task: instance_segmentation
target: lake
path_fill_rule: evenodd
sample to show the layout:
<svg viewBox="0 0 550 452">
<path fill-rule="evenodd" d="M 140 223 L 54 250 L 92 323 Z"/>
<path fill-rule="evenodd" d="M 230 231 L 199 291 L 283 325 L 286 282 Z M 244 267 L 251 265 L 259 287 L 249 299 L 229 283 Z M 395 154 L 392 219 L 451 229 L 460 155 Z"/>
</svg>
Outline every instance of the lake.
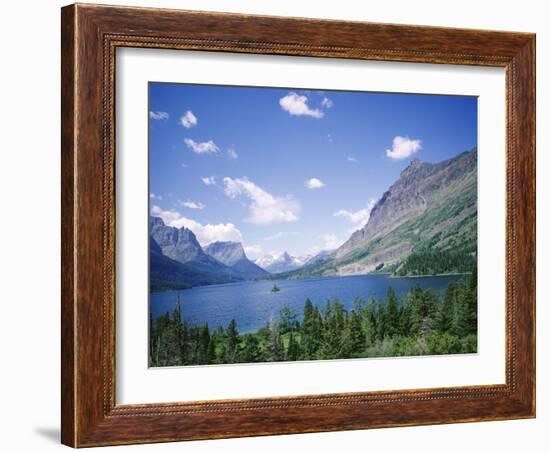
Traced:
<svg viewBox="0 0 550 452">
<path fill-rule="evenodd" d="M 368 302 L 372 298 L 383 299 L 390 285 L 398 296 L 404 295 L 417 284 L 424 289 L 430 288 L 437 291 L 445 290 L 449 282 L 461 279 L 462 275 L 455 275 L 399 278 L 380 274 L 339 277 L 330 277 L 314 279 L 280 280 L 276 281 L 280 292 L 271 292 L 274 281 L 251 281 L 198 287 L 179 291 L 183 318 L 190 323 L 198 325 L 208 323 L 210 328 L 221 326 L 226 327 L 231 320 L 235 319 L 239 332 L 251 332 L 263 327 L 271 319 L 276 320 L 280 309 L 285 306 L 294 309 L 300 319 L 306 298 L 310 298 L 313 304 L 322 308 L 328 299 L 338 298 L 347 309 L 352 309 L 354 300 L 358 297 Z M 151 311 L 153 318 L 173 310 L 176 304 L 178 291 L 165 291 L 150 294 Z"/>
</svg>

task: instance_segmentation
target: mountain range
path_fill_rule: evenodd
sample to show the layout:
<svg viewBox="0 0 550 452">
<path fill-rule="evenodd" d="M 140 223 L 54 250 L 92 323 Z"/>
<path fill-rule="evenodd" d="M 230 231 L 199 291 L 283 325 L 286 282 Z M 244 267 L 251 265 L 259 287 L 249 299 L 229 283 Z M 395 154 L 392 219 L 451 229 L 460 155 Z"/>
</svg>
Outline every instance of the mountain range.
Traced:
<svg viewBox="0 0 550 452">
<path fill-rule="evenodd" d="M 205 247 L 204 250 L 208 255 L 232 269 L 240 276 L 245 279 L 255 279 L 269 274 L 268 272 L 248 259 L 241 243 L 237 242 L 224 242 L 218 241 L 210 244 Z"/>
<path fill-rule="evenodd" d="M 326 259 L 333 254 L 334 250 L 323 250 L 316 254 L 310 254 L 303 256 L 292 256 L 286 251 L 280 254 L 265 255 L 253 261 L 259 266 L 272 274 L 284 273 L 299 269 L 303 267 Z"/>
<path fill-rule="evenodd" d="M 150 287 L 151 291 L 170 289 L 187 288 L 200 285 L 217 284 L 253 279 L 269 274 L 248 259 L 240 243 L 230 242 L 214 242 L 203 249 L 191 230 L 184 227 L 178 228 L 165 225 L 164 221 L 158 217 L 150 217 Z"/>
<path fill-rule="evenodd" d="M 314 256 L 293 257 L 287 252 L 277 255 L 263 257 L 253 262 L 247 258 L 241 242 L 214 242 L 202 248 L 193 232 L 186 227 L 178 228 L 165 225 L 161 218 L 150 217 L 150 268 L 151 290 L 156 290 L 269 278 L 297 278 L 354 275 L 376 272 L 390 272 L 401 276 L 470 271 L 475 262 L 477 251 L 477 148 L 438 163 L 423 163 L 416 159 L 412 160 L 372 208 L 369 219 L 363 227 L 352 233 L 348 240 L 336 250 L 322 252 Z"/>
<path fill-rule="evenodd" d="M 256 264 L 270 273 L 280 273 L 295 270 L 303 266 L 312 257 L 311 255 L 300 257 L 292 256 L 286 251 L 281 254 L 265 255 L 260 258 L 255 260 Z"/>
<path fill-rule="evenodd" d="M 354 232 L 345 243 L 326 259 L 308 264 L 297 270 L 281 276 L 292 278 L 317 276 L 352 275 L 383 271 L 403 275 L 428 274 L 469 271 L 474 263 L 477 250 L 477 149 L 475 148 L 448 160 L 437 163 L 423 163 L 415 159 L 401 172 L 400 176 L 379 199 L 371 211 L 369 220 L 362 228 Z"/>
</svg>

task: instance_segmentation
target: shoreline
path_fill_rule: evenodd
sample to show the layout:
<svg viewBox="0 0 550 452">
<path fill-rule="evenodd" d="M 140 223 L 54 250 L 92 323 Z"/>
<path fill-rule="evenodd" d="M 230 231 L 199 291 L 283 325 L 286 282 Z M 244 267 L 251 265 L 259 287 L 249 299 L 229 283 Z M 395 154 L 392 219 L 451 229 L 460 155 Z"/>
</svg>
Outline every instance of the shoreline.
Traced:
<svg viewBox="0 0 550 452">
<path fill-rule="evenodd" d="M 402 276 L 390 274 L 390 278 L 417 278 L 434 277 L 455 276 L 462 276 L 471 274 L 471 272 L 455 272 L 451 273 L 430 274 L 414 275 L 404 275 Z"/>
<path fill-rule="evenodd" d="M 356 274 L 344 275 L 336 275 L 288 279 L 290 278 L 274 279 L 247 280 L 216 284 L 207 284 L 188 287 L 177 289 L 169 289 L 149 291 L 149 295 L 167 292 L 176 292 L 201 288 L 221 286 L 226 286 L 235 284 L 268 282 L 279 281 L 312 281 L 324 279 L 331 279 L 351 277 L 372 276 L 387 276 L 392 279 L 406 278 L 408 279 L 434 277 L 457 276 L 462 276 L 469 275 L 471 272 L 460 272 L 433 274 L 411 275 L 398 276 L 400 275 L 395 275 L 389 272 L 379 272 L 375 273 Z"/>
</svg>

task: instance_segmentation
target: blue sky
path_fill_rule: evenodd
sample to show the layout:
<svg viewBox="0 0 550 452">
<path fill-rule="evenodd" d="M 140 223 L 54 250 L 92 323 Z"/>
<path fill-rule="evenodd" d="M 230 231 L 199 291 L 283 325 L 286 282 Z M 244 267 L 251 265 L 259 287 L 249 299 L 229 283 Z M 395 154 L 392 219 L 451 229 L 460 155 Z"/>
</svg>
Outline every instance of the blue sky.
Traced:
<svg viewBox="0 0 550 452">
<path fill-rule="evenodd" d="M 445 160 L 477 145 L 477 99 L 473 97 L 288 89 L 149 83 L 150 207 L 153 215 L 161 216 L 169 225 L 190 227 L 203 245 L 216 240 L 242 241 L 250 258 L 287 251 L 292 255 L 301 256 L 337 247 L 367 222 L 370 209 L 414 157 L 431 163 Z"/>
</svg>

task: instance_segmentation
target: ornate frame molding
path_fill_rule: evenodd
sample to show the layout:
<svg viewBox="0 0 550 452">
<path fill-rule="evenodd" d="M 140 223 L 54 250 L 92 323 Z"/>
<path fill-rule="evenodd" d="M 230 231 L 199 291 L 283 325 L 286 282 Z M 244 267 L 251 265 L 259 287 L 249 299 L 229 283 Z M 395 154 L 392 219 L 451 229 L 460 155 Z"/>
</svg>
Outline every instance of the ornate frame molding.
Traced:
<svg viewBox="0 0 550 452">
<path fill-rule="evenodd" d="M 83 5 L 62 8 L 62 430 L 62 442 L 73 447 L 352 429 L 533 417 L 535 413 L 535 36 L 530 34 L 224 14 Z M 507 142 L 506 267 L 506 384 L 500 385 L 253 399 L 138 405 L 116 405 L 115 400 L 115 141 L 115 68 L 117 47 L 137 47 L 307 56 L 506 67 Z"/>
</svg>

